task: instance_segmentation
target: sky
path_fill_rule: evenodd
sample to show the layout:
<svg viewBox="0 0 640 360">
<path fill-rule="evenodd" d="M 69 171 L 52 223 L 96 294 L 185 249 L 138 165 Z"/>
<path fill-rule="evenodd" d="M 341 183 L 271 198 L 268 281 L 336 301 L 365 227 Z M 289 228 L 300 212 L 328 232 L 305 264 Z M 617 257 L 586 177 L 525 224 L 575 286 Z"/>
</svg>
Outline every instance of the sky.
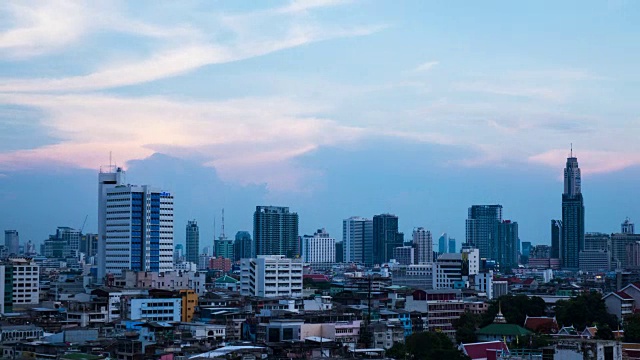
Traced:
<svg viewBox="0 0 640 360">
<path fill-rule="evenodd" d="M 175 194 L 175 243 L 183 243 L 186 220 L 195 219 L 200 223 L 202 247 L 220 233 L 220 209 L 225 208 L 227 236 L 251 228 L 256 205 L 288 206 L 300 215 L 300 235 L 323 227 L 340 240 L 343 218 L 384 213 L 397 214 L 406 240 L 417 225 L 433 231 L 435 241 L 443 231 L 463 242 L 467 208 L 473 204 L 503 204 L 505 218 L 519 222 L 520 240 L 540 244 L 550 243 L 550 220 L 561 217 L 562 170 L 572 145 L 581 167 L 587 231 L 616 232 L 624 219 L 639 220 L 640 136 L 640 71 L 640 3 L 633 1 L 455 1 L 313 0 L 251 1 L 109 1 L 8 1 L 0 3 L 0 228 L 19 230 L 22 241 L 41 242 L 59 226 L 82 227 L 86 216 L 85 233 L 97 231 L 97 174 L 111 160 L 127 170 L 127 182 L 159 186 Z"/>
</svg>

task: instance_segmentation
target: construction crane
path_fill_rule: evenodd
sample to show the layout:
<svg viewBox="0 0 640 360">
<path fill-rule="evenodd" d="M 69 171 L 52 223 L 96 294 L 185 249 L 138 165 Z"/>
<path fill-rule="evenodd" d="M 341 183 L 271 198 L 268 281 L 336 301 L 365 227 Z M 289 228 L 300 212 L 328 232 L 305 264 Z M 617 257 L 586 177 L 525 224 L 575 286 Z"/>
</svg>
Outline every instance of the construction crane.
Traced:
<svg viewBox="0 0 640 360">
<path fill-rule="evenodd" d="M 85 218 L 80 229 L 80 232 L 82 235 L 83 231 L 84 227 L 85 227 L 88 216 L 88 213 L 85 217 Z"/>
</svg>

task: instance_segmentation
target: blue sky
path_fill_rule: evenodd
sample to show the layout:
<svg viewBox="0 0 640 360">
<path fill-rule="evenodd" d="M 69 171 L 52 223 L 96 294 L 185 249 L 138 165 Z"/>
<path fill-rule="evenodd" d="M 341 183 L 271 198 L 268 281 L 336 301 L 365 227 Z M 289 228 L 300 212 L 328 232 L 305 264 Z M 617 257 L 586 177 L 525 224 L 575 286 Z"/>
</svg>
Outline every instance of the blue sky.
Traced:
<svg viewBox="0 0 640 360">
<path fill-rule="evenodd" d="M 631 1 L 479 2 L 288 0 L 259 2 L 214 1 L 156 2 L 5 2 L 0 5 L 0 202 L 0 227 L 19 229 L 23 238 L 40 242 L 59 225 L 79 226 L 88 213 L 87 230 L 96 230 L 97 169 L 108 162 L 108 154 L 127 168 L 129 181 L 164 186 L 176 194 L 176 242 L 183 241 L 183 227 L 189 217 L 201 221 L 203 238 L 213 238 L 213 219 L 222 207 L 226 208 L 228 233 L 250 228 L 254 205 L 288 205 L 301 216 L 301 234 L 323 226 L 340 239 L 341 218 L 387 212 L 399 214 L 402 229 L 408 234 L 414 226 L 425 226 L 437 235 L 445 231 L 462 241 L 467 207 L 477 203 L 502 203 L 507 217 L 519 222 L 521 240 L 548 243 L 550 219 L 559 217 L 562 170 L 571 142 L 582 167 L 588 231 L 616 231 L 624 217 L 638 218 L 637 185 L 640 165 L 638 84 L 640 4 Z"/>
</svg>

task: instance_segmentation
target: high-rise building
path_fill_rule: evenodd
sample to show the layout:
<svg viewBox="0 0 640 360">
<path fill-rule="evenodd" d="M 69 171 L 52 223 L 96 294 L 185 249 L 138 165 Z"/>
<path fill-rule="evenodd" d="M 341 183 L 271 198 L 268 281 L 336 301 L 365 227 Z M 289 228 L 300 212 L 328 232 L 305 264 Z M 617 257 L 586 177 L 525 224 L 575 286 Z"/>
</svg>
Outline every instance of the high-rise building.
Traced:
<svg viewBox="0 0 640 360">
<path fill-rule="evenodd" d="M 238 231 L 235 236 L 234 247 L 234 261 L 239 261 L 244 258 L 252 258 L 252 239 L 250 233 L 247 231 Z"/>
<path fill-rule="evenodd" d="M 532 245 L 531 242 L 522 242 L 521 261 L 523 264 L 527 264 L 529 259 Z"/>
<path fill-rule="evenodd" d="M 447 245 L 448 237 L 446 232 L 439 237 L 438 244 L 438 254 L 448 253 L 447 252 Z"/>
<path fill-rule="evenodd" d="M 343 245 L 344 253 L 343 257 L 345 262 L 352 263 L 350 262 L 368 265 L 372 265 L 374 260 L 373 255 L 374 251 L 373 246 L 373 222 L 372 220 L 360 217 L 352 217 L 347 219 L 343 220 Z"/>
<path fill-rule="evenodd" d="M 344 242 L 342 241 L 336 241 L 335 246 L 335 258 L 336 258 L 335 262 L 338 263 L 344 263 Z"/>
<path fill-rule="evenodd" d="M 493 254 L 492 255 L 492 259 L 496 260 L 500 265 L 501 269 L 514 268 L 518 267 L 518 252 L 517 248 L 518 236 L 518 224 L 509 220 L 505 220 L 501 222 L 496 222 L 494 234 L 495 234 L 495 240 L 492 245 Z"/>
<path fill-rule="evenodd" d="M 415 264 L 422 264 L 429 263 L 433 262 L 433 241 L 432 237 L 431 232 L 427 230 L 422 227 L 418 227 L 413 230 L 412 239 L 415 250 Z"/>
<path fill-rule="evenodd" d="M 88 234 L 80 234 L 80 252 L 86 254 L 87 258 L 94 257 L 97 255 L 98 239 L 98 234 L 86 233 Z"/>
<path fill-rule="evenodd" d="M 562 196 L 562 230 L 560 252 L 561 260 L 563 268 L 572 269 L 579 269 L 579 253 L 584 250 L 585 216 L 583 198 L 581 191 L 581 174 L 577 159 L 572 154 L 567 159 L 566 166 L 564 170 L 564 192 Z"/>
<path fill-rule="evenodd" d="M 124 173 L 119 168 L 112 172 L 99 174 L 99 226 L 98 278 L 101 282 L 107 272 L 119 276 L 124 268 L 136 271 L 167 272 L 173 270 L 173 197 L 171 193 L 147 186 L 127 185 L 123 185 Z"/>
<path fill-rule="evenodd" d="M 215 241 L 215 254 L 217 258 L 234 259 L 234 240 L 223 238 L 221 238 Z"/>
<path fill-rule="evenodd" d="M 562 232 L 562 220 L 551 220 L 551 258 L 560 259 L 560 248 Z"/>
<path fill-rule="evenodd" d="M 634 223 L 631 222 L 629 218 L 626 218 L 624 222 L 621 225 L 621 233 L 626 234 L 635 234 L 635 232 Z"/>
<path fill-rule="evenodd" d="M 189 220 L 186 226 L 186 243 L 185 260 L 188 262 L 198 263 L 199 253 L 199 227 L 196 220 Z"/>
<path fill-rule="evenodd" d="M 79 230 L 68 227 L 58 227 L 55 235 L 50 235 L 48 239 L 44 242 L 45 248 L 44 255 L 49 258 L 66 258 L 79 256 L 77 255 L 80 250 L 80 242 L 82 235 Z"/>
<path fill-rule="evenodd" d="M 413 265 L 416 257 L 415 254 L 415 249 L 411 246 L 402 246 L 394 248 L 393 253 L 393 259 L 395 259 L 398 264 L 403 265 Z"/>
<path fill-rule="evenodd" d="M 610 236 L 611 243 L 611 247 L 612 267 L 614 268 L 625 269 L 632 265 L 628 260 L 629 258 L 626 252 L 628 245 L 640 241 L 640 234 L 622 233 L 612 234 Z"/>
<path fill-rule="evenodd" d="M 454 238 L 449 238 L 448 243 L 448 253 L 456 253 L 456 239 Z"/>
<path fill-rule="evenodd" d="M 40 301 L 39 296 L 40 289 L 39 282 L 39 267 L 32 259 L 18 258 L 12 258 L 0 265 L 0 313 L 9 313 L 13 311 L 13 305 L 28 305 L 39 304 Z"/>
<path fill-rule="evenodd" d="M 7 250 L 8 254 L 12 254 L 17 255 L 19 252 L 19 234 L 17 230 L 5 230 L 5 246 Z"/>
<path fill-rule="evenodd" d="M 404 245 L 404 235 L 398 231 L 398 217 L 391 214 L 382 214 L 373 216 L 373 238 L 374 264 L 384 264 L 393 258 L 393 252 L 396 247 L 400 247 Z"/>
<path fill-rule="evenodd" d="M 332 238 L 327 231 L 324 229 L 319 229 L 312 235 L 305 235 L 302 240 L 302 257 L 304 262 L 312 264 L 330 264 L 335 262 L 335 238 Z"/>
<path fill-rule="evenodd" d="M 301 259 L 292 259 L 279 255 L 260 255 L 256 258 L 242 259 L 240 269 L 241 274 L 240 279 L 240 288 L 241 294 L 245 296 L 272 297 L 289 297 L 298 298 L 302 296 L 303 272 L 303 264 Z"/>
<path fill-rule="evenodd" d="M 611 252 L 611 238 L 609 234 L 602 233 L 596 232 L 588 232 L 590 233 L 585 233 L 584 250 L 601 250 Z"/>
<path fill-rule="evenodd" d="M 288 207 L 262 206 L 257 206 L 254 215 L 254 235 L 255 255 L 283 255 L 289 258 L 294 258 L 300 255 L 298 235 L 298 214 L 290 212 Z"/>
<path fill-rule="evenodd" d="M 176 264 L 180 263 L 185 260 L 184 255 L 184 248 L 182 244 L 177 244 L 175 245 L 174 254 L 174 264 Z"/>
<path fill-rule="evenodd" d="M 106 274 L 106 264 L 107 234 L 106 230 L 107 220 L 107 191 L 116 187 L 117 186 L 123 186 L 125 182 L 125 173 L 122 168 L 116 167 L 110 165 L 106 170 L 100 169 L 99 177 L 98 202 L 98 232 L 97 267 L 97 278 L 100 283 L 103 280 Z M 117 210 L 111 207 L 108 212 L 112 215 Z"/>
<path fill-rule="evenodd" d="M 492 241 L 495 237 L 494 233 L 497 223 L 502 221 L 502 205 L 474 205 L 468 209 L 468 218 L 466 221 L 466 241 L 467 245 L 478 249 L 480 253 L 480 258 L 490 258 L 493 254 L 492 245 Z"/>
</svg>

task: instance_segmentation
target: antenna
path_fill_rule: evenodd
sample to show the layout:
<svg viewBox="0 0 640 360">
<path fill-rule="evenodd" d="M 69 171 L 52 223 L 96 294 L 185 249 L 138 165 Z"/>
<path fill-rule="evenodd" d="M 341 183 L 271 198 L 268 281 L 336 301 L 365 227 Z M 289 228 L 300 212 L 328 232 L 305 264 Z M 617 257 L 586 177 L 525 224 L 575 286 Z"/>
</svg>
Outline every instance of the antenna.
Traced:
<svg viewBox="0 0 640 360">
<path fill-rule="evenodd" d="M 572 152 L 572 143 L 570 143 L 570 157 L 573 157 Z"/>
<path fill-rule="evenodd" d="M 221 233 L 220 238 L 221 240 L 226 239 L 225 233 L 224 216 L 224 208 L 222 208 L 222 222 Z"/>
</svg>

